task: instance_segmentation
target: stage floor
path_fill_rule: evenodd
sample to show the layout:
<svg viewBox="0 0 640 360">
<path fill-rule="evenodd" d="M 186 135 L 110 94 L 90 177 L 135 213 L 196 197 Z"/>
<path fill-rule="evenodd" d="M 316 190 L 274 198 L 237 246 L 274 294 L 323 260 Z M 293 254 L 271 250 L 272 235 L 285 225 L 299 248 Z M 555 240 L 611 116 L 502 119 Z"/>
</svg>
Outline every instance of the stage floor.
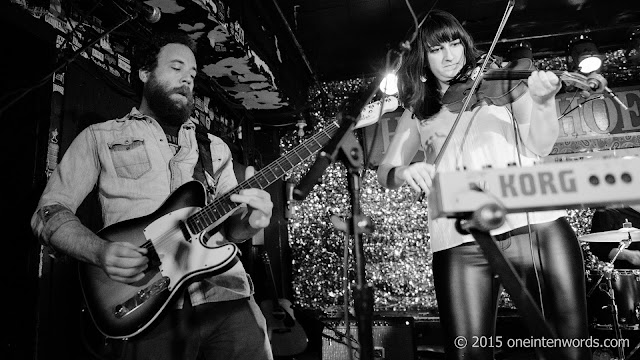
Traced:
<svg viewBox="0 0 640 360">
<path fill-rule="evenodd" d="M 385 360 L 439 360 L 444 358 L 442 331 L 438 317 L 432 314 L 395 312 L 397 313 L 374 314 L 373 323 L 374 349 L 379 354 L 383 352 Z M 298 314 L 298 319 L 305 329 L 309 340 L 309 345 L 304 353 L 290 357 L 277 357 L 276 360 L 349 360 L 347 345 L 336 338 L 336 334 L 345 334 L 345 324 L 343 320 L 334 318 L 317 320 L 307 320 L 303 314 Z M 503 345 L 510 339 L 530 339 L 526 326 L 515 310 L 501 309 L 498 317 L 496 335 L 501 337 Z M 532 348 L 502 346 L 496 349 L 495 360 L 536 360 L 535 355 Z M 621 338 L 628 339 L 629 346 L 624 349 L 626 360 L 640 360 L 640 350 L 633 351 L 640 342 L 640 330 L 623 330 Z M 592 347 L 593 360 L 610 360 L 618 357 L 618 348 Z M 590 336 L 601 344 L 607 339 L 615 339 L 615 333 L 611 330 L 590 328 Z M 357 337 L 357 322 L 351 321 L 350 328 L 352 336 Z M 383 359 L 382 356 L 374 359 Z"/>
</svg>

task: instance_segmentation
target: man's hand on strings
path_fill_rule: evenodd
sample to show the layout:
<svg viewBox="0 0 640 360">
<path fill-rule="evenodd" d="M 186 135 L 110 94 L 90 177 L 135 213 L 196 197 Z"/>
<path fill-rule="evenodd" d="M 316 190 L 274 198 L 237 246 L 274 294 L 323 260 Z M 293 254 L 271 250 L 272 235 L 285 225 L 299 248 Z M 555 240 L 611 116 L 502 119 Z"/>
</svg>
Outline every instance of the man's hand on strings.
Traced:
<svg viewBox="0 0 640 360">
<path fill-rule="evenodd" d="M 145 275 L 143 271 L 147 269 L 149 260 L 147 256 L 148 250 L 145 248 L 139 247 L 127 242 L 106 242 L 98 257 L 99 265 L 103 270 L 112 280 L 124 283 L 132 283 L 141 280 Z"/>
<path fill-rule="evenodd" d="M 255 229 L 261 229 L 266 227 L 269 225 L 272 212 L 273 204 L 269 193 L 261 189 L 255 188 L 241 190 L 238 194 L 234 194 L 230 196 L 230 200 L 238 203 L 242 203 L 246 204 L 249 210 L 249 225 Z M 247 179 L 254 175 L 255 171 L 253 167 L 249 166 L 246 170 L 245 177 Z"/>
</svg>

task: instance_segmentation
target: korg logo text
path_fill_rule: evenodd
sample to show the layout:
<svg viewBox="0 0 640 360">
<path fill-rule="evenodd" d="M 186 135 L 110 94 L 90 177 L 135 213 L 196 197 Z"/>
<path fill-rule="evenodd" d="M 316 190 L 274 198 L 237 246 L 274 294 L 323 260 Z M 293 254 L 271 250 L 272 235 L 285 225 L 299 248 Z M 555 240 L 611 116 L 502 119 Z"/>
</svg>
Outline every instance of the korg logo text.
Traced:
<svg viewBox="0 0 640 360">
<path fill-rule="evenodd" d="M 555 173 L 546 171 L 533 173 L 527 173 L 504 175 L 499 176 L 502 197 L 514 197 L 525 196 L 548 195 L 562 193 L 572 193 L 577 192 L 575 178 L 572 170 L 565 170 Z"/>
</svg>

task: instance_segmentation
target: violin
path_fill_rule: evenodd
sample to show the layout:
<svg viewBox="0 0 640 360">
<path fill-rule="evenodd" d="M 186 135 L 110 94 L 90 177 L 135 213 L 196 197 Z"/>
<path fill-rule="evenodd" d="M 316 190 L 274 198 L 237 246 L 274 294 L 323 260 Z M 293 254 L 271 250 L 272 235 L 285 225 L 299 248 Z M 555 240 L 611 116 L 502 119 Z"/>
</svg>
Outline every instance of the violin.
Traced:
<svg viewBox="0 0 640 360">
<path fill-rule="evenodd" d="M 510 63 L 504 67 L 498 68 L 494 61 L 491 68 L 479 74 L 480 66 L 467 71 L 465 75 L 453 80 L 442 98 L 442 104 L 452 112 L 457 113 L 461 111 L 466 98 L 469 94 L 476 77 L 481 76 L 480 81 L 469 103 L 470 110 L 484 103 L 491 105 L 502 106 L 514 102 L 527 91 L 527 79 L 532 72 L 536 70 L 532 59 L 524 58 Z M 566 86 L 573 86 L 582 90 L 581 95 L 586 98 L 592 94 L 602 92 L 606 87 L 606 81 L 601 75 L 593 73 L 587 77 L 581 74 L 564 71 L 552 71 Z"/>
</svg>

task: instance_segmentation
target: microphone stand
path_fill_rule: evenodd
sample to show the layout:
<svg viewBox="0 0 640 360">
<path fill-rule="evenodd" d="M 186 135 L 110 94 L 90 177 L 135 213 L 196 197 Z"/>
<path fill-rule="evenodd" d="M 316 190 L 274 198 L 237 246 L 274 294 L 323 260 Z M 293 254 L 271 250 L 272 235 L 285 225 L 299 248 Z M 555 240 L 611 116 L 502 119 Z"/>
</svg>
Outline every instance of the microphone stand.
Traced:
<svg viewBox="0 0 640 360">
<path fill-rule="evenodd" d="M 373 291 L 371 286 L 366 283 L 364 250 L 362 244 L 362 233 L 372 231 L 373 227 L 371 219 L 361 214 L 360 203 L 360 187 L 361 183 L 360 174 L 364 167 L 362 147 L 354 135 L 353 130 L 358 117 L 365 105 L 369 103 L 377 91 L 382 77 L 378 76 L 371 83 L 364 96 L 356 101 L 352 106 L 338 113 L 337 118 L 340 122 L 340 126 L 336 133 L 323 149 L 319 153 L 315 162 L 293 191 L 293 197 L 297 200 L 303 200 L 315 185 L 330 163 L 340 159 L 347 168 L 348 176 L 348 185 L 351 201 L 351 214 L 346 233 L 353 235 L 354 241 L 356 268 L 356 286 L 354 292 L 354 303 L 358 329 L 358 341 L 360 345 L 360 359 L 373 360 L 373 335 L 372 328 L 373 306 Z"/>
</svg>

